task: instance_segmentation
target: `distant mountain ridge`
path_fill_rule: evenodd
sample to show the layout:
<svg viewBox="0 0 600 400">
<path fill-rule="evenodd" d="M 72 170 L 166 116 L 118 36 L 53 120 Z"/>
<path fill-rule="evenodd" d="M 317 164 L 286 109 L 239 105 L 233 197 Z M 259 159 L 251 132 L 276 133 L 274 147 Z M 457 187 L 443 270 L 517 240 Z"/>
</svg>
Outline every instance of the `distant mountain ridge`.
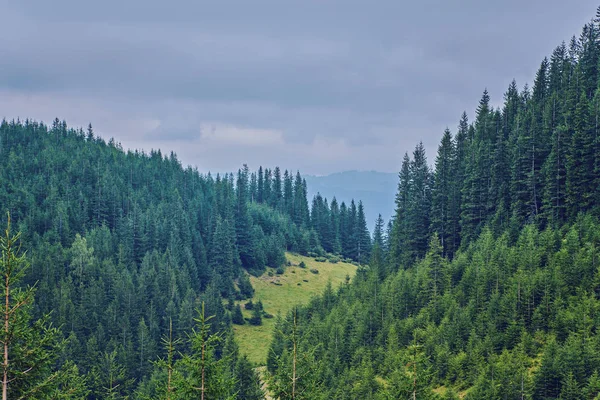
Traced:
<svg viewBox="0 0 600 400">
<path fill-rule="evenodd" d="M 343 201 L 348 204 L 353 198 L 357 203 L 360 199 L 364 205 L 369 230 L 372 231 L 379 212 L 386 222 L 393 216 L 395 207 L 394 201 L 397 188 L 398 178 L 397 173 L 392 173 L 373 171 L 359 171 L 354 170 L 335 173 L 323 176 L 306 175 L 309 203 L 318 192 L 330 202 L 334 195 L 339 202 Z"/>
</svg>

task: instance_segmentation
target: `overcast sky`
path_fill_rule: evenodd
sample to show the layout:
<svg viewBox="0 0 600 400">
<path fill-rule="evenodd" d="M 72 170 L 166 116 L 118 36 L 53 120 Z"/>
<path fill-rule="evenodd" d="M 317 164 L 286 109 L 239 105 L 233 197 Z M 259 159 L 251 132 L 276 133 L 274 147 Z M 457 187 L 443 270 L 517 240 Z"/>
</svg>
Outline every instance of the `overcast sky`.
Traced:
<svg viewBox="0 0 600 400">
<path fill-rule="evenodd" d="M 245 162 L 252 168 L 275 165 L 316 175 L 352 169 L 397 172 L 404 152 L 409 151 L 422 139 L 432 159 L 445 126 L 454 131 L 463 109 L 471 117 L 484 88 L 488 87 L 493 103 L 498 104 L 513 77 L 520 86 L 532 80 L 542 58 L 549 55 L 560 42 L 580 33 L 581 27 L 593 17 L 598 3 L 588 0 L 505 0 L 501 1 L 399 0 L 362 1 L 344 0 L 202 1 L 106 0 L 93 2 L 80 0 L 0 0 L 0 118 L 31 118 L 51 123 L 55 116 L 77 127 L 91 122 L 96 132 L 107 139 L 113 137 L 127 148 L 174 150 L 184 164 L 196 165 L 200 171 L 235 171 Z"/>
</svg>

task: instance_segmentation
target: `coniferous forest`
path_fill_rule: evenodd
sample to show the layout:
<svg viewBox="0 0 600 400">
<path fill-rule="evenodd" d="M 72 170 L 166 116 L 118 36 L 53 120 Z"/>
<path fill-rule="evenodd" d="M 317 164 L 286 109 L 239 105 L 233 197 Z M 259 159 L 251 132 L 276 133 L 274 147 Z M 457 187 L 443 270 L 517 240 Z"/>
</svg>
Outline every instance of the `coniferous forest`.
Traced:
<svg viewBox="0 0 600 400">
<path fill-rule="evenodd" d="M 306 306 L 298 308 L 279 322 L 267 364 L 274 377 L 271 390 L 282 399 L 600 399 L 600 149 L 600 8 L 597 17 L 583 28 L 581 35 L 559 45 L 540 65 L 531 88 L 510 83 L 500 107 L 492 107 L 488 90 L 484 91 L 472 122 L 464 112 L 454 133 L 445 129 L 432 167 L 420 143 L 411 154 L 404 155 L 399 176 L 395 216 L 387 227 L 380 219 L 375 226 L 369 267 L 362 268 L 351 284 L 327 291 Z"/>
<path fill-rule="evenodd" d="M 34 373 L 25 371 L 39 368 L 40 382 L 52 377 L 53 369 L 68 368 L 81 385 L 70 398 L 80 398 L 86 390 L 90 399 L 133 397 L 162 398 L 173 387 L 171 398 L 193 398 L 201 385 L 196 364 L 215 358 L 206 367 L 206 381 L 216 382 L 205 390 L 207 398 L 263 398 L 252 366 L 239 352 L 231 334 L 232 302 L 252 297 L 253 290 L 247 274 L 260 275 L 268 267 L 285 267 L 285 251 L 321 257 L 326 251 L 342 253 L 353 259 L 367 259 L 370 240 L 361 203 L 338 204 L 316 196 L 310 214 L 305 181 L 299 173 L 283 172 L 277 167 L 250 173 L 246 166 L 236 173 L 213 177 L 182 166 L 175 154 L 125 152 L 117 142 L 96 137 L 91 126 L 86 130 L 68 128 L 65 122 L 55 120 L 51 128 L 33 121 L 3 121 L 0 128 L 0 206 L 11 219 L 11 229 L 4 234 L 3 257 L 21 259 L 19 273 L 15 273 L 15 289 L 28 288 L 27 312 L 14 318 L 15 323 L 26 317 L 40 323 L 50 342 L 57 342 L 54 349 L 47 349 L 42 362 L 28 367 L 25 355 L 15 354 L 8 364 L 9 398 L 37 398 L 38 386 L 17 389 L 16 381 L 28 382 Z M 60 393 L 60 380 L 52 378 L 48 385 Z M 17 339 L 5 338 L 6 343 L 15 340 L 13 348 L 21 346 Z"/>
<path fill-rule="evenodd" d="M 264 399 L 263 382 L 274 399 L 600 399 L 600 12 L 577 37 L 558 46 L 540 65 L 531 87 L 510 84 L 499 107 L 494 107 L 485 89 L 472 122 L 464 112 L 454 133 L 445 129 L 434 162 L 428 161 L 423 143 L 401 158 L 394 219 L 387 222 L 379 218 L 370 235 L 362 202 L 341 203 L 318 196 L 308 200 L 306 182 L 299 173 L 274 167 L 214 176 L 183 166 L 174 153 L 125 151 L 117 141 L 99 138 L 92 129 L 71 128 L 57 118 L 50 126 L 30 120 L 0 123 L 0 207 L 2 218 L 0 241 L 3 300 L 3 399 Z M 254 290 L 248 275 L 261 276 L 267 267 L 286 268 L 285 251 L 316 257 L 334 255 L 361 265 L 353 281 L 328 289 L 309 303 L 279 317 L 266 362 L 268 369 L 260 374 L 240 350 L 233 336 L 232 322 L 244 323 L 237 301 L 252 298 Z"/>
</svg>

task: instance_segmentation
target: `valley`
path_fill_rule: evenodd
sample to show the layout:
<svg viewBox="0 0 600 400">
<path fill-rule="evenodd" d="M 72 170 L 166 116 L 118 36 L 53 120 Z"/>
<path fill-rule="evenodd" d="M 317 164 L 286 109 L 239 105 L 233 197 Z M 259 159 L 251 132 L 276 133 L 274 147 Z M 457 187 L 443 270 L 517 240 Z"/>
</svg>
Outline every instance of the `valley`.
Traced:
<svg viewBox="0 0 600 400">
<path fill-rule="evenodd" d="M 236 340 L 239 345 L 241 353 L 247 355 L 250 361 L 259 365 L 264 365 L 272 337 L 277 315 L 285 316 L 294 306 L 307 304 L 311 298 L 322 293 L 330 282 L 334 289 L 354 276 L 358 267 L 352 264 L 344 262 L 332 263 L 328 261 L 320 262 L 312 258 L 287 252 L 286 257 L 290 264 L 281 275 L 276 274 L 276 270 L 272 268 L 259 277 L 250 276 L 250 281 L 255 290 L 254 296 L 251 300 L 255 304 L 260 300 L 264 307 L 265 312 L 271 314 L 275 318 L 262 318 L 262 325 L 256 326 L 250 325 L 247 320 L 244 325 L 233 325 Z M 248 321 L 251 317 L 251 310 L 245 310 L 243 306 L 249 300 L 245 300 L 237 303 L 241 303 L 244 316 Z M 302 262 L 306 264 L 304 268 L 298 267 Z M 317 270 L 317 274 L 310 271 Z"/>
</svg>

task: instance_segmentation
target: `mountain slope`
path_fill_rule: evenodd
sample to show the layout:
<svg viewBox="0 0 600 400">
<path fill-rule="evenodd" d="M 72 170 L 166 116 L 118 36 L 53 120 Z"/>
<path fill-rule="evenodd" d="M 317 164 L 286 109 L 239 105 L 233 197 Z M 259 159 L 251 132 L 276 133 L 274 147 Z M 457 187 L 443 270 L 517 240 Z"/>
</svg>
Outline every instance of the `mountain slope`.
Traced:
<svg viewBox="0 0 600 400">
<path fill-rule="evenodd" d="M 283 397 L 292 390 L 309 399 L 400 398 L 439 399 L 592 399 L 600 397 L 600 216 L 600 72 L 600 18 L 593 19 L 569 45 L 561 44 L 541 63 L 532 86 L 519 90 L 514 81 L 506 91 L 503 106 L 494 109 L 487 90 L 483 92 L 472 124 L 464 113 L 455 134 L 444 131 L 432 169 L 421 142 L 403 158 L 397 187 L 394 223 L 389 236 L 376 235 L 369 268 L 360 269 L 352 284 L 334 293 L 326 293 L 281 322 L 271 349 L 274 355 L 268 367 L 273 376 L 272 392 Z M 303 378 L 290 380 L 292 371 Z"/>
</svg>

